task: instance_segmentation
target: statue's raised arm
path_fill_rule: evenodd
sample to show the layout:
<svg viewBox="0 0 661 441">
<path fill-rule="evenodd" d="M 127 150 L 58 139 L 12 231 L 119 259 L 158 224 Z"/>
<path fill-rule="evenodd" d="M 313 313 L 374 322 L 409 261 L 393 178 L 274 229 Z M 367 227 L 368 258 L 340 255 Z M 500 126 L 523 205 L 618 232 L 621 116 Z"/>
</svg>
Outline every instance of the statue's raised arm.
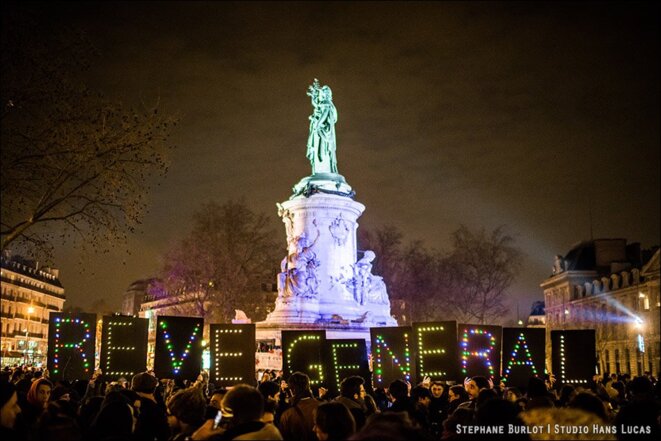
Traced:
<svg viewBox="0 0 661 441">
<path fill-rule="evenodd" d="M 307 95 L 311 97 L 313 112 L 310 118 L 310 125 L 306 156 L 310 161 L 313 174 L 322 173 L 337 173 L 335 124 L 337 121 L 337 111 L 332 101 L 332 92 L 329 86 L 321 86 L 316 78 L 312 85 L 308 87 Z"/>
</svg>

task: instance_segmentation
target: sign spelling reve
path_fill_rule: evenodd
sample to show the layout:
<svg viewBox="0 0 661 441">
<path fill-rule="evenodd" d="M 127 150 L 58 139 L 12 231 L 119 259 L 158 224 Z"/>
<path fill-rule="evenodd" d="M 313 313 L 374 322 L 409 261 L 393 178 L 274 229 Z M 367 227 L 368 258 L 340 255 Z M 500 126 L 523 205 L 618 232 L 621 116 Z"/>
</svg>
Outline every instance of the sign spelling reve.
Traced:
<svg viewBox="0 0 661 441">
<path fill-rule="evenodd" d="M 210 354 L 211 358 L 210 375 L 210 380 L 220 387 L 225 387 L 240 383 L 253 383 L 255 374 L 255 352 L 256 348 L 255 337 L 255 324 L 210 324 Z"/>
<path fill-rule="evenodd" d="M 124 316 L 103 316 L 100 360 L 100 364 L 103 374 L 114 380 L 122 376 L 130 376 L 146 370 L 146 366 L 148 342 L 148 319 Z"/>
<path fill-rule="evenodd" d="M 71 314 L 50 312 L 49 319 L 48 350 L 47 366 L 52 380 L 80 380 L 89 379 L 92 375 L 95 363 L 96 323 L 96 315 L 87 313 Z"/>
<path fill-rule="evenodd" d="M 159 316 L 157 320 L 156 339 L 154 363 L 154 370 L 157 377 L 162 378 L 170 378 L 195 379 L 201 371 L 202 351 L 201 341 L 203 330 L 203 319 L 197 318 L 166 316 Z"/>
</svg>

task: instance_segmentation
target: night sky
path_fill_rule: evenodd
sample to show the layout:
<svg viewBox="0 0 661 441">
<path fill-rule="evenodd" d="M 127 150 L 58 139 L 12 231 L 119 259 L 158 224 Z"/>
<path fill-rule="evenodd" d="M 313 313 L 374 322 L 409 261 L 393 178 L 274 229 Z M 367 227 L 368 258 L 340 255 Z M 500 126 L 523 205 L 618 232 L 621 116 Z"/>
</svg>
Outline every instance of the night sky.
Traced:
<svg viewBox="0 0 661 441">
<path fill-rule="evenodd" d="M 523 317 L 534 300 L 543 298 L 539 283 L 550 274 L 554 254 L 565 254 L 574 243 L 590 238 L 590 205 L 594 237 L 623 237 L 647 247 L 658 244 L 660 219 L 659 58 L 658 10 L 644 4 L 468 3 L 252 4 L 150 2 L 146 3 L 53 3 L 41 7 L 55 22 L 84 30 L 101 55 L 85 75 L 89 86 L 126 103 L 160 100 L 162 109 L 180 118 L 171 141 L 176 145 L 169 173 L 153 195 L 143 230 L 129 240 L 130 256 L 120 248 L 106 256 L 83 255 L 70 246 L 58 248 L 54 259 L 71 305 L 86 307 L 102 297 L 112 308 L 120 307 L 122 294 L 132 281 L 157 274 L 161 253 L 186 234 L 191 226 L 190 214 L 204 202 L 243 198 L 253 210 L 270 214 L 285 255 L 285 234 L 274 204 L 289 198 L 292 186 L 311 171 L 305 153 L 311 104 L 305 90 L 315 77 L 332 88 L 339 119 L 336 125 L 339 169 L 367 208 L 359 223 L 367 229 L 390 224 L 405 230 L 408 239 L 422 239 L 429 248 L 448 248 L 451 234 L 462 223 L 472 228 L 506 226 L 526 255 L 522 273 L 512 289 L 512 312 L 519 302 Z"/>
</svg>

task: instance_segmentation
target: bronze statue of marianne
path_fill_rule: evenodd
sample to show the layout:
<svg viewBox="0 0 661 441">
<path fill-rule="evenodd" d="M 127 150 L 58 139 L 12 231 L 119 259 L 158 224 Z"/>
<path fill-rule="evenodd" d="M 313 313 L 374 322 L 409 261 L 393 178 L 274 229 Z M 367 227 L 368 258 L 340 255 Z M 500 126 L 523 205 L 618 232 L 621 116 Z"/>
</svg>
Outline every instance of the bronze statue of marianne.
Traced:
<svg viewBox="0 0 661 441">
<path fill-rule="evenodd" d="M 312 168 L 312 173 L 338 173 L 336 154 L 336 145 L 335 124 L 337 121 L 337 111 L 332 101 L 332 92 L 329 86 L 321 86 L 316 78 L 313 83 L 308 89 L 307 95 L 311 97 L 312 106 L 314 110 L 310 118 L 310 125 L 306 156 L 310 161 Z"/>
</svg>

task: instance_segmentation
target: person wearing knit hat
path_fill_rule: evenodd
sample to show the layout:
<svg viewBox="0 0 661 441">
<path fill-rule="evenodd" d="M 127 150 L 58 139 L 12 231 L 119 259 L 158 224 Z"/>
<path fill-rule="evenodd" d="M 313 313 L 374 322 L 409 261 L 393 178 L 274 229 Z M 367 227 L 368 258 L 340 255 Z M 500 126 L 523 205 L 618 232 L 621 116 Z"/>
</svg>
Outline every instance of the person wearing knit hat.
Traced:
<svg viewBox="0 0 661 441">
<path fill-rule="evenodd" d="M 2 381 L 0 384 L 0 439 L 10 441 L 19 439 L 18 433 L 14 430 L 14 426 L 17 415 L 22 411 L 18 403 L 18 398 L 15 387 L 12 383 Z"/>
</svg>

